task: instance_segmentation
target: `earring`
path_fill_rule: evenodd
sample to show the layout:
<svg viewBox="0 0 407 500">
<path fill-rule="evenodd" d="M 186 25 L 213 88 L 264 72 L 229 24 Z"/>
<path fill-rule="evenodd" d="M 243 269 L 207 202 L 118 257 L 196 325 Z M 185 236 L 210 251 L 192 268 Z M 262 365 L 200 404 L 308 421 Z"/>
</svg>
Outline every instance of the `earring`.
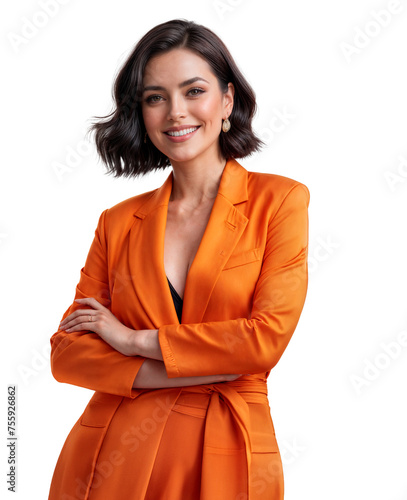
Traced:
<svg viewBox="0 0 407 500">
<path fill-rule="evenodd" d="M 228 118 L 227 118 L 223 121 L 222 126 L 222 128 L 223 132 L 227 133 L 230 129 L 231 128 L 231 124 Z"/>
<path fill-rule="evenodd" d="M 147 141 L 147 133 L 146 131 L 144 139 L 144 143 L 148 142 Z"/>
</svg>

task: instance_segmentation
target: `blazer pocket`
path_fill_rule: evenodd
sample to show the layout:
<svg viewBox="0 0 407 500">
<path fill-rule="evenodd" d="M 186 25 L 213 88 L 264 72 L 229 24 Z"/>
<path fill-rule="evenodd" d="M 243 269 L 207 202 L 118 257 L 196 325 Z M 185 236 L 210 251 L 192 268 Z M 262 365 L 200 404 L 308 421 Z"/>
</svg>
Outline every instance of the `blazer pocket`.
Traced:
<svg viewBox="0 0 407 500">
<path fill-rule="evenodd" d="M 226 263 L 223 270 L 225 270 L 237 267 L 258 261 L 260 260 L 260 248 L 256 248 L 254 249 L 248 250 L 231 256 Z"/>
<path fill-rule="evenodd" d="M 85 409 L 80 419 L 80 423 L 82 426 L 102 428 L 108 425 L 122 400 L 124 397 L 109 394 L 96 392 L 91 399 Z"/>
<path fill-rule="evenodd" d="M 275 453 L 279 452 L 279 448 L 277 442 L 271 417 L 268 406 L 260 403 L 252 403 L 248 402 L 251 426 L 251 435 L 252 453 Z"/>
</svg>

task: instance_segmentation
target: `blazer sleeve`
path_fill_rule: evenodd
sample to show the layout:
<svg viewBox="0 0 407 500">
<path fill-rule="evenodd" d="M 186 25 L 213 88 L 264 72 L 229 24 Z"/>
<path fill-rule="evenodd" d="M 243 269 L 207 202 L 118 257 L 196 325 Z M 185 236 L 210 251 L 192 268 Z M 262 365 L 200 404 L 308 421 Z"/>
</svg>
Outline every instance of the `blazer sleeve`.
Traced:
<svg viewBox="0 0 407 500">
<path fill-rule="evenodd" d="M 78 331 L 70 333 L 59 330 L 51 336 L 51 370 L 54 377 L 57 381 L 71 384 L 97 391 L 134 398 L 140 392 L 132 388 L 134 380 L 145 358 L 140 356 L 128 357 L 118 352 L 96 334 L 90 331 Z M 110 300 L 105 225 L 106 209 L 100 216 L 93 240 L 84 266 L 80 272 L 80 280 L 76 287 L 75 298 L 93 297 L 110 310 Z M 63 319 L 76 310 L 90 307 L 73 302 L 63 315 Z"/>
<path fill-rule="evenodd" d="M 224 321 L 162 326 L 159 330 L 158 337 L 168 378 L 189 376 L 223 374 L 251 374 L 267 372 L 273 368 L 281 357 L 293 334 L 299 320 L 305 301 L 308 283 L 308 210 L 310 195 L 308 188 L 303 184 L 297 183 L 289 191 L 268 223 L 266 244 L 261 271 L 254 293 L 250 318 L 240 318 Z"/>
</svg>

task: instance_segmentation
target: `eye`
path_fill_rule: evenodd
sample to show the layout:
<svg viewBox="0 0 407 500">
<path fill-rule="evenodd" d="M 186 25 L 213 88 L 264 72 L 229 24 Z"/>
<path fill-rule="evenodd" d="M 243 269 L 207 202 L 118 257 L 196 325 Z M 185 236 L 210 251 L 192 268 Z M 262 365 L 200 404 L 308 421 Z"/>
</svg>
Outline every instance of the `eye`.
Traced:
<svg viewBox="0 0 407 500">
<path fill-rule="evenodd" d="M 188 91 L 188 95 L 189 94 L 193 97 L 195 97 L 205 92 L 203 89 L 199 88 L 193 88 Z"/>
<path fill-rule="evenodd" d="M 162 96 L 158 95 L 150 95 L 144 100 L 148 103 L 155 103 L 160 101 L 161 98 L 162 100 Z"/>
</svg>

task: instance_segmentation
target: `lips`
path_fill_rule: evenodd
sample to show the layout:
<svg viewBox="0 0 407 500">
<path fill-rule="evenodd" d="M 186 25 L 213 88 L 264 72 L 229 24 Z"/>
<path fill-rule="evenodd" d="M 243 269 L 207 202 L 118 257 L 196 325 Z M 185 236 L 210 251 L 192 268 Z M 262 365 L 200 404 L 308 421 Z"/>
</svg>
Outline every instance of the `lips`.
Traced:
<svg viewBox="0 0 407 500">
<path fill-rule="evenodd" d="M 170 129 L 165 132 L 164 133 L 172 137 L 181 137 L 195 131 L 200 127 L 198 126 L 191 126 L 193 127 L 189 127 L 180 129 L 175 129 L 177 128 Z"/>
</svg>

